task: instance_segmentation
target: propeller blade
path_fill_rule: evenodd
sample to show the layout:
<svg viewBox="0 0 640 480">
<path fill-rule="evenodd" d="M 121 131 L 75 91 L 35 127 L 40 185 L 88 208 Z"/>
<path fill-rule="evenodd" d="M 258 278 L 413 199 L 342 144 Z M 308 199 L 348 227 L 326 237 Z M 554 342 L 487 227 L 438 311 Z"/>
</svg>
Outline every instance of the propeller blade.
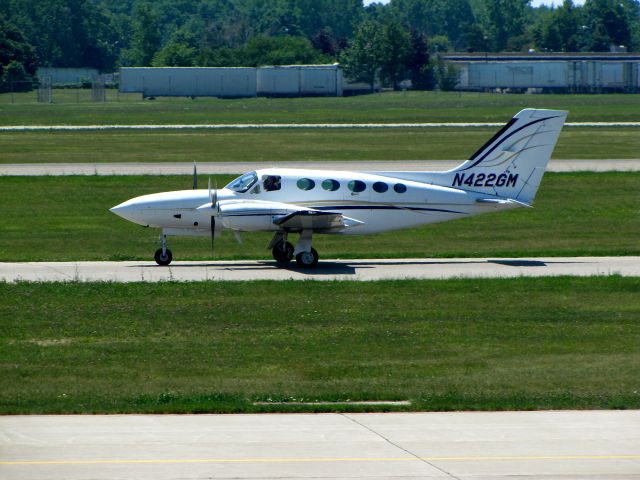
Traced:
<svg viewBox="0 0 640 480">
<path fill-rule="evenodd" d="M 198 181 L 197 178 L 197 168 L 195 160 L 194 159 L 193 166 L 193 189 L 196 190 Z"/>
<path fill-rule="evenodd" d="M 213 195 L 211 183 L 211 177 L 209 177 L 208 181 L 208 185 L 209 199 L 213 206 L 213 202 L 212 199 Z"/>
<path fill-rule="evenodd" d="M 215 232 L 215 217 L 213 216 L 211 216 L 211 242 L 212 256 L 214 252 Z"/>
<path fill-rule="evenodd" d="M 242 245 L 243 243 L 241 235 L 239 231 L 235 230 L 233 232 L 236 240 L 238 244 Z"/>
</svg>

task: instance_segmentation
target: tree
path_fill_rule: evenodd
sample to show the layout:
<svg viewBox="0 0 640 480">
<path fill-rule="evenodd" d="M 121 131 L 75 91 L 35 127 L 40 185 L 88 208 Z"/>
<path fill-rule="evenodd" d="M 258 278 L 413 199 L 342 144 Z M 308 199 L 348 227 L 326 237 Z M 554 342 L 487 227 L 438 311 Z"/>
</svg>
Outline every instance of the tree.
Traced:
<svg viewBox="0 0 640 480">
<path fill-rule="evenodd" d="M 203 48 L 198 56 L 197 64 L 201 66 L 212 67 L 225 67 L 242 66 L 242 62 L 239 57 L 241 52 L 240 49 L 234 49 L 226 47 L 222 47 L 218 48 Z"/>
<path fill-rule="evenodd" d="M 433 61 L 433 66 L 435 73 L 436 81 L 439 88 L 444 91 L 449 91 L 454 90 L 459 80 L 458 71 L 455 65 L 449 62 L 445 62 L 441 55 L 436 55 Z"/>
<path fill-rule="evenodd" d="M 130 54 L 130 58 L 134 65 L 139 66 L 150 66 L 154 56 L 160 47 L 160 34 L 158 24 L 158 16 L 153 10 L 149 3 L 145 2 L 141 2 L 136 5 L 134 19 L 133 27 L 132 46 Z"/>
<path fill-rule="evenodd" d="M 484 0 L 486 30 L 488 33 L 489 41 L 492 46 L 492 50 L 497 52 L 506 50 L 510 37 L 517 37 L 524 34 L 529 0 Z"/>
<path fill-rule="evenodd" d="M 413 29 L 410 34 L 411 38 L 411 51 L 407 63 L 407 67 L 412 83 L 414 89 L 421 90 L 432 90 L 435 84 L 432 65 L 431 67 L 429 60 L 429 51 L 425 35 Z"/>
<path fill-rule="evenodd" d="M 20 30 L 14 25 L 6 21 L 0 17 L 0 91 L 16 90 L 16 82 L 30 82 L 36 71 L 35 53 L 33 47 L 28 43 Z M 31 85 L 26 83 L 20 83 L 20 87 L 31 89 Z"/>
<path fill-rule="evenodd" d="M 395 18 L 397 18 L 411 30 L 415 30 L 429 37 L 440 35 L 447 36 L 457 50 L 466 50 L 469 46 L 468 34 L 476 22 L 474 13 L 468 0 L 393 0 L 390 5 Z"/>
<path fill-rule="evenodd" d="M 372 93 L 375 88 L 375 83 L 380 69 L 382 65 L 382 28 L 378 23 L 368 20 L 364 20 L 357 28 L 352 39 L 349 43 L 347 47 L 342 53 L 340 59 L 346 74 L 352 80 L 369 83 Z"/>
<path fill-rule="evenodd" d="M 587 47 L 594 51 L 607 51 L 611 45 L 623 45 L 632 49 L 637 46 L 633 44 L 634 34 L 634 29 L 638 29 L 638 23 L 640 23 L 640 6 L 636 0 L 587 0 L 584 5 L 585 33 L 588 39 Z"/>
<path fill-rule="evenodd" d="M 327 55 L 335 58 L 338 53 L 340 49 L 339 41 L 333 37 L 330 29 L 325 29 L 323 28 L 314 35 L 311 41 L 314 48 Z"/>
<path fill-rule="evenodd" d="M 331 60 L 324 56 L 314 49 L 310 41 L 303 37 L 283 36 L 273 37 L 259 36 L 248 41 L 245 47 L 241 48 L 238 54 L 244 66 L 279 65 L 327 63 Z"/>
<path fill-rule="evenodd" d="M 171 42 L 166 45 L 160 50 L 155 55 L 152 62 L 153 66 L 161 67 L 165 66 L 180 67 L 185 67 L 194 66 L 196 57 L 196 50 L 185 44 L 177 42 Z"/>
<path fill-rule="evenodd" d="M 381 62 L 381 75 L 384 80 L 392 85 L 394 90 L 398 90 L 400 81 L 406 78 L 407 70 L 407 66 L 409 62 L 411 53 L 411 42 L 409 34 L 402 27 L 398 22 L 392 21 L 383 26 L 381 37 L 381 54 L 380 58 Z"/>
</svg>

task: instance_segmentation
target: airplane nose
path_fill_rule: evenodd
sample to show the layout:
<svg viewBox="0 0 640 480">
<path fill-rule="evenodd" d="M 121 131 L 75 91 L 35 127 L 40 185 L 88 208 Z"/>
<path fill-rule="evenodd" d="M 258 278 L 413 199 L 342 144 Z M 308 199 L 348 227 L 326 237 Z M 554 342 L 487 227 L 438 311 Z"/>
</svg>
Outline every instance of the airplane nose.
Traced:
<svg viewBox="0 0 640 480">
<path fill-rule="evenodd" d="M 111 212 L 121 217 L 122 218 L 135 223 L 140 223 L 141 219 L 141 206 L 136 202 L 131 201 L 133 200 L 129 200 L 124 202 L 109 209 Z"/>
</svg>

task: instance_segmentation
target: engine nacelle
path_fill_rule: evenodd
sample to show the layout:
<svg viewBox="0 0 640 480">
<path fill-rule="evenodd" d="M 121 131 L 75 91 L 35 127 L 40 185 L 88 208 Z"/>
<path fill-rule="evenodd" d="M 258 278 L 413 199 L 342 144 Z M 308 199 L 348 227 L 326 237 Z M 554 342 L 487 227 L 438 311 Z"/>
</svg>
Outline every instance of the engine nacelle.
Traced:
<svg viewBox="0 0 640 480">
<path fill-rule="evenodd" d="M 242 202 L 221 202 L 219 206 L 219 213 L 216 213 L 217 221 L 221 221 L 223 226 L 228 229 L 243 231 L 270 231 L 280 229 L 273 223 L 274 217 L 285 215 L 296 212 L 299 208 L 292 208 L 293 205 L 276 202 L 252 201 L 243 200 Z M 198 212 L 204 213 L 212 209 L 210 202 L 197 208 Z"/>
</svg>

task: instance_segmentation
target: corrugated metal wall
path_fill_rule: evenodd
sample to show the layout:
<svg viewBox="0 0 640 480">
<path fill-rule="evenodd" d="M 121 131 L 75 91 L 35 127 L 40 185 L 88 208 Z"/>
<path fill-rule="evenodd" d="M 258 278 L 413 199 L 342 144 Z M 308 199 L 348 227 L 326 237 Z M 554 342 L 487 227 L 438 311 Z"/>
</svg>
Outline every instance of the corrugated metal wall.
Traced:
<svg viewBox="0 0 640 480">
<path fill-rule="evenodd" d="M 459 81 L 459 88 L 472 90 L 495 89 L 524 89 L 533 88 L 575 90 L 638 90 L 640 86 L 640 63 L 636 62 L 614 61 L 559 61 L 501 61 L 455 63 L 460 70 Z"/>
<path fill-rule="evenodd" d="M 221 67 L 201 68 L 179 67 L 122 67 L 120 73 L 120 92 L 141 92 L 145 97 L 164 96 L 186 96 L 190 97 L 213 96 L 224 98 L 251 97 L 258 95 L 271 96 L 342 96 L 342 70 L 336 65 L 329 66 L 313 66 L 251 67 L 229 68 Z"/>
<path fill-rule="evenodd" d="M 256 95 L 256 72 L 254 68 L 208 68 L 186 67 L 122 67 L 120 73 L 120 92 L 141 92 L 145 97 L 160 96 L 186 96 L 190 97 L 207 96 L 213 96 L 229 98 L 246 97 L 252 97 Z"/>
</svg>

